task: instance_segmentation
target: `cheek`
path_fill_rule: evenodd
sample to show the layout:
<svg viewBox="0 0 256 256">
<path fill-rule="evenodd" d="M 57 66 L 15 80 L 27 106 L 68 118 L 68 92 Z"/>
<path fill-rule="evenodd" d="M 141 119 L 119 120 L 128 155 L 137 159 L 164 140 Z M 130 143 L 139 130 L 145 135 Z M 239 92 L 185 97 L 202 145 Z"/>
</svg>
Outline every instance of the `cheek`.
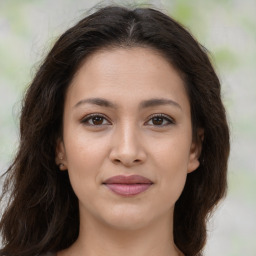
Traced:
<svg viewBox="0 0 256 256">
<path fill-rule="evenodd" d="M 180 195 L 184 187 L 186 181 L 187 175 L 189 155 L 190 148 L 189 145 L 189 138 L 185 139 L 181 136 L 180 138 L 176 137 L 175 139 L 163 142 L 164 143 L 155 144 L 154 149 L 154 153 L 151 155 L 154 155 L 154 163 L 156 167 L 157 171 L 158 178 L 160 182 L 160 188 L 164 193 L 166 200 L 176 201 Z"/>
<path fill-rule="evenodd" d="M 168 138 L 164 138 L 160 140 L 154 142 L 154 147 L 151 147 L 151 155 L 154 156 L 154 161 L 158 164 L 162 166 L 161 170 L 169 170 L 168 174 L 169 173 L 182 172 L 187 171 L 188 162 L 189 158 L 190 150 L 190 144 L 191 139 L 186 132 L 186 134 L 180 133 L 182 134 L 176 134 L 173 136 L 169 136 Z"/>
<path fill-rule="evenodd" d="M 67 164 L 70 180 L 74 191 L 79 193 L 80 190 L 83 190 L 83 194 L 84 194 L 95 186 L 96 183 L 99 183 L 99 177 L 102 166 L 106 158 L 107 146 L 106 140 L 99 138 L 97 139 L 93 136 L 89 136 L 82 132 L 74 132 L 71 134 L 66 133 L 65 142 L 66 154 L 67 160 Z"/>
<path fill-rule="evenodd" d="M 67 131 L 65 139 L 65 144 L 67 160 L 69 168 L 73 166 L 82 167 L 86 169 L 95 165 L 99 164 L 103 161 L 106 154 L 107 149 L 107 145 L 108 145 L 106 136 L 97 136 L 94 134 L 88 134 L 82 129 L 77 129 L 76 131 L 70 132 Z M 97 158 L 97 161 L 94 159 Z"/>
</svg>

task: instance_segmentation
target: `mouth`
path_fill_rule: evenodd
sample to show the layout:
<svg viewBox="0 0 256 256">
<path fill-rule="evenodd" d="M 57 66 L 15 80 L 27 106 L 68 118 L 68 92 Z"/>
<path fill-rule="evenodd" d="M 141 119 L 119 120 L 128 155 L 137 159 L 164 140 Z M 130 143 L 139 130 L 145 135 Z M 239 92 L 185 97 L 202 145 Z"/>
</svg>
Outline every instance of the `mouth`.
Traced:
<svg viewBox="0 0 256 256">
<path fill-rule="evenodd" d="M 116 194 L 124 196 L 133 196 L 141 193 L 147 190 L 153 183 L 152 181 L 142 176 L 138 175 L 125 176 L 123 175 L 119 175 L 117 176 L 113 176 L 102 183 L 109 189 Z"/>
</svg>

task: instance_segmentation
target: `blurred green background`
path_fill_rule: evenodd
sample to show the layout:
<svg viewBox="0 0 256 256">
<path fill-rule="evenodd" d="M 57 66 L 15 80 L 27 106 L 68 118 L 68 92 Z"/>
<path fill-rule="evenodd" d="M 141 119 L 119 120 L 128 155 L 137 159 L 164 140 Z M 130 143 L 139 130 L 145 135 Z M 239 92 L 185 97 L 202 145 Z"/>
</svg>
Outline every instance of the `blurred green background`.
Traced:
<svg viewBox="0 0 256 256">
<path fill-rule="evenodd" d="M 209 237 L 205 252 L 205 256 L 243 256 L 256 256 L 256 250 L 256 155 L 256 45 L 256 0 L 159 0 L 145 1 L 115 1 L 115 3 L 142 4 L 151 4 L 161 10 L 165 10 L 172 16 L 187 27 L 198 40 L 210 51 L 212 61 L 220 78 L 223 88 L 222 93 L 230 124 L 232 149 L 229 165 L 229 192 L 227 197 L 219 207 L 209 224 Z M 0 0 L 0 174 L 4 172 L 11 160 L 17 147 L 18 135 L 18 119 L 23 92 L 30 82 L 40 61 L 45 55 L 59 35 L 81 18 L 91 8 L 98 2 L 93 0 Z M 113 1 L 104 1 L 103 4 L 114 3 Z"/>
</svg>

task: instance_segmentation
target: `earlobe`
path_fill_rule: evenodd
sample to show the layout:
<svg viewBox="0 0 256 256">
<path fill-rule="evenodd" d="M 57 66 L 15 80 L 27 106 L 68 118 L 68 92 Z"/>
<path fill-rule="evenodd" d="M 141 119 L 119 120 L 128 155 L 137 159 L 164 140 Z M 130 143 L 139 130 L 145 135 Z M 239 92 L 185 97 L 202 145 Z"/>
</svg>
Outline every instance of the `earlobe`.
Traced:
<svg viewBox="0 0 256 256">
<path fill-rule="evenodd" d="M 204 129 L 200 128 L 197 131 L 197 136 L 192 143 L 190 150 L 190 154 L 189 159 L 188 168 L 187 172 L 190 173 L 196 170 L 200 165 L 199 157 L 200 157 L 202 149 L 202 145 L 204 138 Z"/>
<path fill-rule="evenodd" d="M 67 164 L 65 148 L 64 143 L 61 139 L 58 139 L 56 145 L 56 149 L 55 162 L 57 166 L 58 164 L 59 169 L 62 170 L 67 170 Z"/>
</svg>

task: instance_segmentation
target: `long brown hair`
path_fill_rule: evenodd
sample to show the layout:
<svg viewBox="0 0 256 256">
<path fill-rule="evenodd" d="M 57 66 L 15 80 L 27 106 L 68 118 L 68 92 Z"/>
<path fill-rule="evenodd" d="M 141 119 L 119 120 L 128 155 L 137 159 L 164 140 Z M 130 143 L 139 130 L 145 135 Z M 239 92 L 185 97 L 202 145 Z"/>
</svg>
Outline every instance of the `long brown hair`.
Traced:
<svg viewBox="0 0 256 256">
<path fill-rule="evenodd" d="M 0 223 L 0 229 L 3 240 L 3 247 L 0 251 L 0 255 L 15 256 L 33 256 L 48 251 L 56 251 L 69 247 L 78 237 L 79 225 L 78 200 L 70 184 L 67 172 L 60 172 L 55 162 L 56 141 L 62 135 L 62 117 L 66 90 L 79 66 L 86 57 L 100 49 L 111 47 L 132 47 L 139 46 L 152 48 L 158 51 L 173 65 L 183 78 L 190 102 L 194 137 L 199 127 L 204 129 L 204 137 L 200 159 L 200 167 L 188 175 L 184 190 L 175 205 L 174 220 L 174 239 L 177 246 L 185 255 L 190 256 L 202 255 L 202 250 L 205 244 L 207 235 L 206 228 L 208 216 L 219 201 L 226 193 L 227 183 L 227 162 L 229 154 L 229 132 L 225 111 L 221 99 L 220 82 L 210 62 L 205 49 L 177 22 L 167 15 L 159 11 L 149 8 L 140 8 L 132 9 L 115 6 L 110 6 L 101 9 L 81 20 L 74 26 L 61 35 L 39 68 L 24 98 L 20 120 L 20 142 L 18 151 L 14 160 L 6 173 L 6 178 L 2 198 L 10 194 L 8 205 L 5 210 Z"/>
</svg>

